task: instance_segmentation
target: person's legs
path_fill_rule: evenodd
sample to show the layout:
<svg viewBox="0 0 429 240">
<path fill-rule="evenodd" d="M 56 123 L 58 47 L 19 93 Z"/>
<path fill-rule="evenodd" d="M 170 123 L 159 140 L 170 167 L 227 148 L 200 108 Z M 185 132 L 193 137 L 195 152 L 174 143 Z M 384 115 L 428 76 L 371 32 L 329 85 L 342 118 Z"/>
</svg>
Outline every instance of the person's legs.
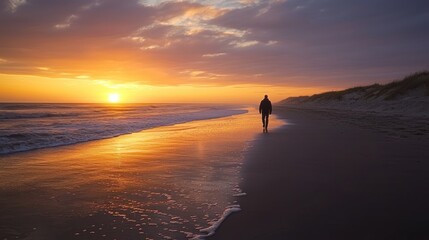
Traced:
<svg viewBox="0 0 429 240">
<path fill-rule="evenodd" d="M 267 128 L 268 124 L 268 118 L 269 114 L 265 113 L 262 113 L 262 117 L 263 127 L 266 128 Z"/>
<path fill-rule="evenodd" d="M 262 121 L 264 129 L 266 125 L 265 122 L 265 115 L 266 114 L 262 113 Z"/>
<path fill-rule="evenodd" d="M 265 127 L 267 130 L 268 126 L 269 118 L 269 114 L 266 114 Z"/>
</svg>

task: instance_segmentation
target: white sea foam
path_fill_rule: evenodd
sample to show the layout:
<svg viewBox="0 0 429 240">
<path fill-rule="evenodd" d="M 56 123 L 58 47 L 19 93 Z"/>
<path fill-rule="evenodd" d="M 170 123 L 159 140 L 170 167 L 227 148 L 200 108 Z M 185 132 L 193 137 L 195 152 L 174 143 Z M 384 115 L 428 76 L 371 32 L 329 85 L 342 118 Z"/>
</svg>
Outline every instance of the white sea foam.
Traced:
<svg viewBox="0 0 429 240">
<path fill-rule="evenodd" d="M 241 211 L 241 209 L 239 205 L 229 205 L 224 211 L 221 217 L 216 221 L 212 222 L 210 226 L 206 228 L 200 229 L 200 232 L 204 234 L 202 234 L 193 236 L 190 240 L 199 240 L 204 239 L 207 237 L 209 237 L 215 234 L 215 232 L 219 227 L 223 221 L 225 221 L 228 216 L 235 212 Z"/>
<path fill-rule="evenodd" d="M 246 193 L 243 192 L 235 194 L 232 196 L 236 197 L 240 197 L 245 196 L 248 194 Z"/>
<path fill-rule="evenodd" d="M 90 104 L 0 104 L 0 154 L 5 154 L 47 147 L 59 146 L 94 140 L 108 138 L 156 127 L 177 124 L 192 121 L 224 117 L 248 112 L 237 107 L 226 106 L 169 104 L 147 105 L 130 105 L 106 106 Z"/>
</svg>

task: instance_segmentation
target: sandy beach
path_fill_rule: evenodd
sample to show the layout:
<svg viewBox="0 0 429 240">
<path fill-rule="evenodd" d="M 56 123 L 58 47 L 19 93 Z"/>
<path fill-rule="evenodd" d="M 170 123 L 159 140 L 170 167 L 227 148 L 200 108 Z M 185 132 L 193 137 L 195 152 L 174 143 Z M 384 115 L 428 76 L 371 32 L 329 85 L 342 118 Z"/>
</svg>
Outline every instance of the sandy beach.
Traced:
<svg viewBox="0 0 429 240">
<path fill-rule="evenodd" d="M 83 0 L 79 1 L 5 0 L 0 2 L 0 240 L 274 240 L 429 240 L 429 1 L 378 0 L 374 1 L 314 0 L 122 0 Z"/>
<path fill-rule="evenodd" d="M 246 239 L 426 239 L 429 235 L 426 229 L 429 218 L 429 184 L 428 119 L 367 114 L 348 111 L 304 110 L 276 106 L 268 134 L 262 132 L 259 114 L 252 108 L 249 113 L 155 128 L 113 138 L 1 156 L 0 167 L 0 239 Z"/>
<path fill-rule="evenodd" d="M 252 146 L 255 136 L 262 133 L 259 117 L 254 109 L 250 109 L 250 113 L 221 118 L 197 121 L 145 130 L 137 133 L 123 135 L 118 137 L 59 147 L 41 149 L 32 151 L 0 156 L 0 239 L 191 239 L 199 239 L 212 233 L 220 222 L 225 211 L 239 210 L 236 194 L 240 194 L 241 190 L 238 185 L 245 152 Z M 273 118 L 272 127 L 279 126 L 284 123 Z"/>
<path fill-rule="evenodd" d="M 240 198 L 239 203 L 243 211 L 230 216 L 211 239 L 408 239 L 429 239 L 427 227 L 429 222 L 429 182 L 428 119 L 410 119 L 392 116 L 364 116 L 360 113 L 356 115 L 345 113 L 308 111 L 286 108 L 275 108 L 277 114 L 288 122 L 286 126 L 267 135 L 258 136 L 258 144 L 248 153 L 241 174 L 243 180 L 240 187 L 247 195 Z"/>
</svg>

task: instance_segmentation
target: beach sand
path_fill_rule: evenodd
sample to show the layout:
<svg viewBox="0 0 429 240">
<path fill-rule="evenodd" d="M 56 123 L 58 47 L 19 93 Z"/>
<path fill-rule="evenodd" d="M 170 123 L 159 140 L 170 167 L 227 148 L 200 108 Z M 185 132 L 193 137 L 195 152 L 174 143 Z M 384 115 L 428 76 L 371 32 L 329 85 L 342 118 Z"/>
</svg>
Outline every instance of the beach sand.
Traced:
<svg viewBox="0 0 429 240">
<path fill-rule="evenodd" d="M 244 159 L 244 154 L 253 143 L 255 136 L 262 133 L 260 116 L 251 108 L 249 113 L 216 119 L 197 121 L 146 130 L 113 138 L 60 147 L 50 148 L 8 155 L 0 156 L 0 239 L 185 239 L 209 235 L 211 231 L 201 231 L 219 221 L 227 207 L 236 204 L 237 197 L 232 196 L 241 192 L 238 186 L 240 179 L 239 173 Z M 272 127 L 279 126 L 284 123 L 272 117 Z"/>
<path fill-rule="evenodd" d="M 241 175 L 243 179 L 240 187 L 247 195 L 240 198 L 239 203 L 243 211 L 231 215 L 220 227 L 214 236 L 208 239 L 358 239 L 429 239 L 429 143 L 427 119 L 413 120 L 419 127 L 410 129 L 413 122 L 402 122 L 394 117 L 373 117 L 377 120 L 366 121 L 364 117 L 343 116 L 327 112 L 322 113 L 276 107 L 276 113 L 288 122 L 286 126 L 276 131 L 258 137 L 258 144 L 248 153 Z"/>
</svg>

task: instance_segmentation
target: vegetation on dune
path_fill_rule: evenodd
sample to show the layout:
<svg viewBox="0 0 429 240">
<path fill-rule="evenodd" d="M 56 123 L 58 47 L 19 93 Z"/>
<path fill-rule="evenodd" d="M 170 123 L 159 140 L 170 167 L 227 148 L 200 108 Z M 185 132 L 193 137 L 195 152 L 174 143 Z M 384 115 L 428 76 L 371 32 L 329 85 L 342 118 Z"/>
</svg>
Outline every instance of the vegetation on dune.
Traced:
<svg viewBox="0 0 429 240">
<path fill-rule="evenodd" d="M 281 101 L 284 103 L 314 102 L 321 101 L 330 101 L 334 100 L 340 101 L 345 99 L 362 100 L 370 100 L 374 99 L 389 100 L 394 100 L 399 98 L 416 89 L 422 89 L 424 96 L 429 96 L 429 71 L 422 71 L 410 75 L 399 81 L 395 81 L 384 85 L 376 84 L 365 86 L 355 87 L 339 91 L 332 91 L 310 96 L 292 97 Z"/>
<path fill-rule="evenodd" d="M 408 91 L 421 87 L 425 87 L 425 96 L 429 96 L 429 71 L 425 71 L 423 72 L 416 73 L 406 77 L 401 81 L 394 82 L 384 85 L 380 92 L 381 95 L 385 94 L 386 96 L 385 100 L 389 100 L 394 99 L 399 96 L 404 94 Z"/>
</svg>

